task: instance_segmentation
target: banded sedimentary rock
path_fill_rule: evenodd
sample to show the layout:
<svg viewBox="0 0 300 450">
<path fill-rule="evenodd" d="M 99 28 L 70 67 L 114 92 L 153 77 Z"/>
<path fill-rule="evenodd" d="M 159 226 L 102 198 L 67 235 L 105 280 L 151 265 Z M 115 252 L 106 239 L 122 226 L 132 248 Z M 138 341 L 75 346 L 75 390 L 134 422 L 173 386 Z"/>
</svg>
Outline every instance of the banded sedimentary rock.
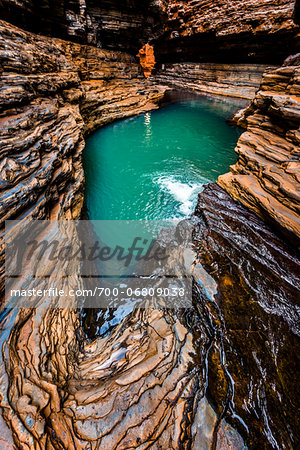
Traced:
<svg viewBox="0 0 300 450">
<path fill-rule="evenodd" d="M 66 41 L 56 40 L 64 51 L 65 55 L 71 59 L 77 70 L 80 76 L 80 87 L 83 94 L 80 100 L 80 112 L 84 121 L 84 126 L 83 131 L 85 135 L 102 126 L 115 120 L 127 117 L 156 108 L 159 101 L 163 97 L 165 92 L 168 88 L 157 83 L 146 83 L 140 67 L 135 58 L 127 53 L 116 52 L 99 49 L 92 46 L 86 46 Z"/>
<path fill-rule="evenodd" d="M 62 215 L 69 218 L 79 217 L 83 200 L 83 184 L 84 176 L 81 161 L 81 156 L 84 145 L 82 133 L 83 122 L 79 109 L 79 99 L 82 95 L 79 85 L 80 78 L 73 64 L 64 56 L 63 52 L 53 41 L 24 32 L 1 21 L 0 56 L 1 64 L 0 83 L 1 87 L 0 134 L 0 165 L 1 169 L 0 200 L 1 207 L 0 214 L 1 232 L 3 232 L 4 220 L 19 218 L 54 218 Z M 3 275 L 3 245 L 1 241 L 1 279 Z M 3 279 L 0 288 L 3 291 Z"/>
<path fill-rule="evenodd" d="M 41 0 L 0 0 L 0 18 L 33 32 L 109 49 L 125 51 L 135 55 L 146 41 L 155 46 L 156 53 L 161 62 L 195 61 L 261 63 L 278 64 L 289 54 L 297 51 L 299 44 L 296 39 L 299 28 L 299 13 L 298 0 L 279 0 L 271 2 L 267 0 L 226 1 L 222 0 L 217 2 L 212 0 L 201 1 L 153 0 L 134 0 L 123 2 L 119 0 L 107 0 L 100 2 L 92 0 Z"/>
<path fill-rule="evenodd" d="M 195 279 L 194 301 L 186 310 L 176 298 L 172 308 L 156 308 L 142 301 L 106 333 L 89 340 L 82 331 L 79 315 L 69 298 L 65 299 L 65 308 L 53 305 L 59 298 L 41 297 L 36 309 L 7 310 L 1 317 L 1 403 L 4 421 L 0 431 L 2 448 L 51 449 L 101 448 L 106 449 L 153 448 L 188 449 L 211 448 L 233 448 L 237 450 L 260 447 L 297 448 L 298 417 L 294 415 L 297 384 L 297 367 L 293 352 L 299 340 L 297 289 L 299 282 L 299 261 L 293 251 L 256 216 L 234 201 L 217 185 L 209 185 L 200 195 L 194 219 L 194 250 L 175 245 L 193 265 L 192 272 Z M 59 288 L 82 287 L 77 265 L 71 260 L 71 279 L 61 278 L 62 268 L 59 263 L 50 268 Z M 46 279 L 40 279 L 39 286 L 47 285 Z"/>
<path fill-rule="evenodd" d="M 140 64 L 143 70 L 145 77 L 147 78 L 150 76 L 155 65 L 155 59 L 153 46 L 152 46 L 147 43 L 139 50 L 137 56 L 140 60 Z"/>
<path fill-rule="evenodd" d="M 4 410 L 4 417 L 12 432 L 15 445 L 24 449 L 71 449 L 84 448 L 123 449 L 140 446 L 170 448 L 177 448 L 188 439 L 191 429 L 191 420 L 197 383 L 196 370 L 189 370 L 193 363 L 193 353 L 192 336 L 183 324 L 162 311 L 147 309 L 140 309 L 131 314 L 106 338 L 100 338 L 90 343 L 80 334 L 78 317 L 73 310 L 47 309 L 49 299 L 44 298 L 38 310 L 21 310 L 16 318 L 16 323 L 5 346 L 7 375 L 2 372 L 2 400 L 1 405 Z M 8 448 L 12 448 L 12 437 L 8 432 L 0 434 Z M 6 380 L 9 376 L 9 387 Z"/>
<path fill-rule="evenodd" d="M 276 32 L 282 29 L 291 29 L 295 26 L 294 19 L 295 1 L 287 0 L 282 0 L 272 3 L 265 0 L 258 1 L 254 0 L 247 1 L 242 4 L 237 0 L 232 1 L 229 3 L 225 0 L 213 3 L 210 0 L 203 2 L 195 0 L 191 2 L 184 2 L 168 1 L 167 10 L 169 21 L 168 26 L 171 33 L 171 24 L 178 24 L 177 34 L 186 36 L 209 31 L 214 31 L 217 36 L 249 32 L 256 33 L 261 31 L 272 32 Z M 176 32 L 173 32 L 172 38 L 176 37 Z"/>
<path fill-rule="evenodd" d="M 0 114 L 0 147 L 1 189 L 0 200 L 1 204 L 0 221 L 3 230 L 3 220 L 28 218 L 39 219 L 63 217 L 76 219 L 80 216 L 83 199 L 83 189 L 84 177 L 81 159 L 84 146 L 84 134 L 106 123 L 157 107 L 156 103 L 163 95 L 166 88 L 145 83 L 139 65 L 132 56 L 118 52 L 112 52 L 65 41 L 38 36 L 21 30 L 5 22 L 0 22 L 1 99 Z"/>
<path fill-rule="evenodd" d="M 160 44 L 156 52 L 159 56 L 161 62 L 198 61 L 249 63 L 277 64 L 290 54 L 299 51 L 299 42 L 297 38 L 299 31 L 299 19 L 295 0 L 278 0 L 274 2 L 267 0 L 247 0 L 242 2 L 238 0 L 201 1 L 197 0 L 184 2 L 171 0 L 166 3 L 166 12 L 168 17 L 165 27 L 165 33 L 159 40 Z"/>
<path fill-rule="evenodd" d="M 29 31 L 91 45 L 107 49 L 120 50 L 129 52 L 135 55 L 139 48 L 150 38 L 158 37 L 163 32 L 163 19 L 165 15 L 164 0 L 134 0 L 124 2 L 119 0 L 107 0 L 100 2 L 93 0 L 42 0 L 38 1 L 32 0 L 0 0 L 0 18 L 23 28 Z"/>
<path fill-rule="evenodd" d="M 36 211 L 30 210 L 31 216 L 36 218 L 49 217 L 55 206 L 68 217 L 78 217 L 82 200 L 82 190 L 83 174 L 81 164 L 81 153 L 84 146 L 83 131 L 92 129 L 110 121 L 156 107 L 155 103 L 163 94 L 164 88 L 144 84 L 143 78 L 139 66 L 132 56 L 118 52 L 111 52 L 56 39 L 50 39 L 28 33 L 1 21 L 1 151 L 2 203 L 1 220 L 19 216 L 34 204 Z M 73 212 L 65 213 L 71 206 L 69 196 L 72 195 Z M 78 203 L 76 194 L 78 189 Z"/>
<path fill-rule="evenodd" d="M 0 435 L 7 448 L 33 449 L 74 449 L 101 448 L 105 449 L 154 448 L 193 448 L 197 450 L 200 443 L 208 445 L 213 439 L 220 447 L 224 442 L 238 449 L 243 449 L 243 439 L 225 420 L 219 419 L 205 397 L 206 367 L 198 364 L 193 335 L 186 320 L 184 304 L 180 299 L 172 300 L 172 307 L 157 306 L 149 299 L 136 298 L 134 309 L 116 322 L 109 333 L 98 334 L 91 340 L 83 333 L 75 301 L 69 295 L 52 297 L 45 294 L 34 303 L 34 309 L 28 307 L 29 299 L 15 299 L 18 310 L 11 308 L 0 318 L 1 328 L 0 343 L 3 350 L 0 356 L 1 404 L 6 425 L 1 428 Z M 49 287 L 49 281 L 45 274 L 50 273 L 58 289 L 81 289 L 85 282 L 80 276 L 80 260 L 71 259 L 66 262 L 61 257 L 57 261 L 43 258 L 44 264 L 36 264 L 33 270 L 27 264 L 22 272 L 25 282 L 24 287 L 28 287 L 28 273 L 35 276 L 31 278 L 30 286 L 42 290 Z M 47 226 L 38 224 L 34 228 L 35 237 L 40 227 L 44 238 L 51 235 L 54 240 L 65 238 L 74 226 L 70 221 L 49 222 Z M 211 345 L 211 336 L 203 329 L 197 333 L 197 344 L 201 349 L 200 359 L 203 364 Z M 176 255 L 185 253 L 185 247 L 176 243 L 177 230 L 171 241 Z M 73 245 L 81 244 L 73 230 L 71 237 Z M 23 283 L 19 278 L 12 283 L 15 288 Z M 170 264 L 174 265 L 174 255 L 169 254 Z M 183 232 L 177 237 L 182 243 Z M 200 426 L 205 422 L 205 430 Z M 20 233 L 25 233 L 22 226 Z"/>
<path fill-rule="evenodd" d="M 242 134 L 237 144 L 236 151 L 239 156 L 237 163 L 231 167 L 230 173 L 220 176 L 217 181 L 234 198 L 238 200 L 265 220 L 272 223 L 286 233 L 292 233 L 291 237 L 296 236 L 300 237 L 300 219 L 299 215 L 300 185 L 299 140 L 300 110 L 300 68 L 298 60 L 294 57 L 288 59 L 286 64 L 279 68 L 266 73 L 263 77 L 260 88 L 250 106 L 237 115 L 236 120 L 239 125 L 246 127 L 246 132 Z"/>
<path fill-rule="evenodd" d="M 168 63 L 166 64 L 161 64 L 159 69 L 154 76 L 154 80 L 164 84 L 191 90 L 198 92 L 244 98 L 248 99 L 252 99 L 259 87 L 263 74 L 268 67 L 262 64 L 258 65 L 209 63 Z"/>
<path fill-rule="evenodd" d="M 247 449 L 264 448 L 290 449 L 299 447 L 299 418 L 294 413 L 297 402 L 299 367 L 296 354 L 300 343 L 299 311 L 300 261 L 296 251 L 290 247 L 273 230 L 254 214 L 235 201 L 222 189 L 214 184 L 206 186 L 199 197 L 195 213 L 200 219 L 199 225 L 195 228 L 194 239 L 199 261 L 214 280 L 216 284 L 214 301 L 209 301 L 200 293 L 196 306 L 200 314 L 199 323 L 205 324 L 215 337 L 208 359 L 208 392 L 219 414 L 238 430 L 246 439 Z M 200 276 L 199 287 L 205 283 L 205 278 Z"/>
</svg>

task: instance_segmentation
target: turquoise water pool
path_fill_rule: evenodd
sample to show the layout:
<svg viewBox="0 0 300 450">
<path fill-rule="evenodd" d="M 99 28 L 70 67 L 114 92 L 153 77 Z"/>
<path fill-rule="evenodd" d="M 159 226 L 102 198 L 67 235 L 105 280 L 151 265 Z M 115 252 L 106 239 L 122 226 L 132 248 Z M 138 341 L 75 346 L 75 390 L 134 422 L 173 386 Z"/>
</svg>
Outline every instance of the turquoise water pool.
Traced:
<svg viewBox="0 0 300 450">
<path fill-rule="evenodd" d="M 84 166 L 86 179 L 85 202 L 90 219 L 107 220 L 168 219 L 188 216 L 194 209 L 198 194 L 206 183 L 215 181 L 219 175 L 228 171 L 231 164 L 235 163 L 237 157 L 234 150 L 240 131 L 227 123 L 226 119 L 237 108 L 235 100 L 223 102 L 204 97 L 194 100 L 187 100 L 170 104 L 160 109 L 114 123 L 104 127 L 97 131 L 87 139 L 86 148 L 84 152 Z"/>
</svg>

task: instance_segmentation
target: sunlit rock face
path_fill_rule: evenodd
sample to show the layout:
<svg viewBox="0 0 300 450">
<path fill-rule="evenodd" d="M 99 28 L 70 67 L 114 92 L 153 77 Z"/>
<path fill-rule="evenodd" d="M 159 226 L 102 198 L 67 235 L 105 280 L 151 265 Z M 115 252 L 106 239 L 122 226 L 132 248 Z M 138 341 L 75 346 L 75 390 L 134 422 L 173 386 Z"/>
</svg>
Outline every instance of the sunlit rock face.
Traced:
<svg viewBox="0 0 300 450">
<path fill-rule="evenodd" d="M 140 49 L 138 54 L 137 55 L 140 61 L 140 64 L 143 70 L 145 77 L 147 78 L 150 76 L 155 65 L 155 61 L 154 50 L 152 46 L 147 43 Z"/>
<path fill-rule="evenodd" d="M 283 66 L 277 69 L 266 72 L 263 77 L 260 88 L 251 104 L 236 116 L 236 122 L 246 128 L 246 132 L 242 134 L 237 144 L 236 151 L 239 156 L 237 163 L 231 167 L 230 173 L 220 176 L 217 182 L 228 191 L 233 198 L 237 199 L 265 220 L 276 226 L 295 242 L 295 237 L 300 238 L 299 202 L 300 184 L 299 146 L 300 142 L 299 126 L 300 122 L 300 74 L 299 55 L 287 59 Z"/>
</svg>

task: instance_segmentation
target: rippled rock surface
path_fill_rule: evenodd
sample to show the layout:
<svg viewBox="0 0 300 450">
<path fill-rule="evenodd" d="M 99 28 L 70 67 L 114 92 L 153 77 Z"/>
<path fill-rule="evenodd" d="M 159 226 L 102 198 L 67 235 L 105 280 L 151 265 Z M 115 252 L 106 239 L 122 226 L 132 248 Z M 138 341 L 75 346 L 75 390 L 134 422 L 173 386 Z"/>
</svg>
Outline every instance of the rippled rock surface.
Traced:
<svg viewBox="0 0 300 450">
<path fill-rule="evenodd" d="M 296 414 L 299 371 L 297 365 L 297 351 L 299 347 L 299 261 L 293 251 L 258 218 L 235 202 L 217 184 L 207 186 L 200 195 L 194 218 L 189 222 L 184 222 L 173 237 L 166 234 L 166 239 L 172 243 L 176 264 L 182 259 L 194 278 L 193 303 L 185 309 L 179 301 L 173 308 L 155 308 L 140 303 L 104 334 L 85 335 L 79 313 L 74 309 L 49 308 L 49 297 L 42 298 L 37 309 L 4 310 L 1 317 L 1 403 L 2 409 L 1 440 L 11 449 L 13 440 L 17 448 L 65 449 L 86 448 L 122 449 L 137 448 L 170 449 L 229 448 L 296 448 L 299 444 L 299 419 Z M 81 286 L 77 268 L 72 261 L 72 279 L 59 278 L 59 286 Z M 53 266 L 53 275 L 61 275 L 60 263 Z M 193 240 L 186 240 L 192 226 Z"/>
</svg>

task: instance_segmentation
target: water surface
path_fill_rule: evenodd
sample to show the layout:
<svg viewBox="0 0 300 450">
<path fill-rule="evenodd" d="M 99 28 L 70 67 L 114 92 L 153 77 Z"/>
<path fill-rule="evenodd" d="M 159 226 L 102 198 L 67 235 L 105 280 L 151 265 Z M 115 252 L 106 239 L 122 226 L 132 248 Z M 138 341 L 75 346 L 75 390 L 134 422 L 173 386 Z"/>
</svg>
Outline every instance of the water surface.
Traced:
<svg viewBox="0 0 300 450">
<path fill-rule="evenodd" d="M 234 149 L 241 131 L 227 124 L 226 119 L 238 107 L 235 99 L 223 101 L 201 96 L 199 99 L 176 102 L 157 110 L 111 124 L 100 129 L 87 139 L 86 148 L 84 152 L 84 165 L 86 180 L 86 204 L 90 219 L 105 220 L 167 219 L 184 217 L 192 213 L 196 203 L 197 196 L 204 184 L 215 181 L 219 175 L 228 171 L 230 165 L 235 163 L 237 158 Z"/>
</svg>

